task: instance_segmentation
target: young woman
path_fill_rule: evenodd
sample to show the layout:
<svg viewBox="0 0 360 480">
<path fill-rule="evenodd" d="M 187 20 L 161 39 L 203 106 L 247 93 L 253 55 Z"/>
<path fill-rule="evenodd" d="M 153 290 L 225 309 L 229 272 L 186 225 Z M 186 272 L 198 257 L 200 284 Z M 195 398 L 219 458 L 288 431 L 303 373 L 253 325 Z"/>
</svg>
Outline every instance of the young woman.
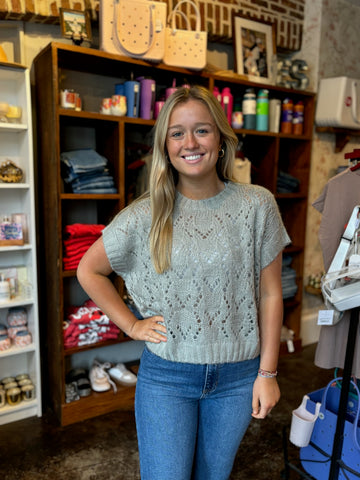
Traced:
<svg viewBox="0 0 360 480">
<path fill-rule="evenodd" d="M 281 252 L 289 240 L 272 193 L 259 186 L 235 183 L 232 174 L 237 138 L 233 132 L 219 103 L 208 89 L 196 86 L 189 88 L 180 88 L 168 99 L 160 113 L 156 124 L 149 192 L 118 214 L 103 232 L 103 236 L 85 254 L 78 268 L 78 278 L 84 289 L 102 310 L 132 339 L 146 341 L 137 380 L 135 408 L 142 480 L 224 480 L 229 477 L 237 450 L 252 417 L 265 418 L 280 398 L 276 375 L 282 320 Z M 122 277 L 144 320 L 138 320 L 125 305 L 108 277 L 113 271 Z"/>
</svg>

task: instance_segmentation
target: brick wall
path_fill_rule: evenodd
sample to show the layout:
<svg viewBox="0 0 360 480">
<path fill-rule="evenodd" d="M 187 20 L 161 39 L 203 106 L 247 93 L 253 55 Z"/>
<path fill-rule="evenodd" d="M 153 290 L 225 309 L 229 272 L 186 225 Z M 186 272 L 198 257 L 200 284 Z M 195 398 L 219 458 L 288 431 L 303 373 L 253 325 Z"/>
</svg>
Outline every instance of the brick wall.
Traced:
<svg viewBox="0 0 360 480">
<path fill-rule="evenodd" d="M 276 23 L 277 33 L 277 48 L 292 51 L 300 50 L 301 45 L 304 16 L 305 0 L 196 0 L 201 12 L 202 28 L 206 28 L 209 33 L 209 40 L 230 43 L 232 39 L 232 29 L 231 24 L 232 10 L 252 18 Z M 40 23 L 46 23 L 55 24 L 59 22 L 59 7 L 78 10 L 89 10 L 93 23 L 98 21 L 99 2 L 104 0 L 0 0 L 0 20 L 19 20 Z M 169 12 L 179 0 L 163 0 L 168 3 Z M 194 18 L 193 10 L 186 5 L 184 9 L 190 18 Z"/>
</svg>

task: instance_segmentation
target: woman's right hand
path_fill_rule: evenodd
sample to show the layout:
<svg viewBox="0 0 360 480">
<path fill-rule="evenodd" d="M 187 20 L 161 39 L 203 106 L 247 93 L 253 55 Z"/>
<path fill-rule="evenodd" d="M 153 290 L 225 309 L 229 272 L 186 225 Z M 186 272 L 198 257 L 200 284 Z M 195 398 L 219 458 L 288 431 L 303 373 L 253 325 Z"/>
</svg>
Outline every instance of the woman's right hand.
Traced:
<svg viewBox="0 0 360 480">
<path fill-rule="evenodd" d="M 136 321 L 133 325 L 131 329 L 128 333 L 131 338 L 135 340 L 142 340 L 154 343 L 167 342 L 166 332 L 167 334 L 166 328 L 164 324 L 164 320 L 162 316 L 154 316 L 148 318 Z"/>
</svg>

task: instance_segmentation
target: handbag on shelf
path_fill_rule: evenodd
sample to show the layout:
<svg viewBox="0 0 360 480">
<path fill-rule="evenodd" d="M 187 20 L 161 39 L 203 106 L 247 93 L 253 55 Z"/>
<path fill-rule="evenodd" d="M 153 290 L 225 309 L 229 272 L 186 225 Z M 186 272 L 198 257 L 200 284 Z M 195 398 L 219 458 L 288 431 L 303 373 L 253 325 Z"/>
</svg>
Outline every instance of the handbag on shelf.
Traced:
<svg viewBox="0 0 360 480">
<path fill-rule="evenodd" d="M 316 479 L 321 480 L 329 478 L 332 452 L 336 428 L 338 411 L 340 400 L 341 390 L 338 385 L 342 378 L 337 378 L 333 380 L 323 389 L 318 390 L 309 394 L 310 399 L 307 404 L 308 410 L 314 410 L 317 402 L 321 402 L 319 414 L 314 426 L 309 445 L 300 449 L 300 460 L 304 470 Z M 360 480 L 360 423 L 359 425 L 360 414 L 359 389 L 355 381 L 350 381 L 355 393 L 349 393 L 344 429 L 341 459 L 339 461 L 339 480 Z"/>
<path fill-rule="evenodd" d="M 201 21 L 200 12 L 196 4 L 190 0 L 181 0 L 169 14 L 165 31 L 165 51 L 163 61 L 166 65 L 185 68 L 192 70 L 201 70 L 206 66 L 207 48 L 207 31 L 201 31 Z M 180 10 L 180 6 L 184 4 L 189 4 L 195 10 L 196 20 L 195 30 L 192 30 L 190 23 L 187 18 L 186 25 L 186 29 L 176 29 L 176 19 L 180 16 L 184 17 L 185 14 Z"/>
<path fill-rule="evenodd" d="M 141 0 L 101 0 L 100 5 L 99 23 L 100 31 L 100 49 L 107 52 L 145 60 L 152 62 L 160 62 L 164 56 L 165 40 L 165 33 L 167 9 L 167 4 L 161 1 Z"/>
</svg>

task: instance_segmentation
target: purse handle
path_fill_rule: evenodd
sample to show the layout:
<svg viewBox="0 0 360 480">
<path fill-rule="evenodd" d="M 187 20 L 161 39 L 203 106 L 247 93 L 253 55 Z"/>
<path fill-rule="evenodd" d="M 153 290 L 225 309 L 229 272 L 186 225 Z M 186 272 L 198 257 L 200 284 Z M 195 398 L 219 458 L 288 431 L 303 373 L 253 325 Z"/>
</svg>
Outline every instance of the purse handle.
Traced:
<svg viewBox="0 0 360 480">
<path fill-rule="evenodd" d="M 183 12 L 179 10 L 179 7 L 183 4 L 190 4 L 194 8 L 196 16 L 196 24 L 195 31 L 197 32 L 201 32 L 200 27 L 201 19 L 200 12 L 197 5 L 191 0 L 181 0 L 174 8 L 168 17 L 167 22 L 170 26 L 170 20 L 171 22 L 171 27 L 174 32 L 176 29 L 175 18 L 177 13 L 179 13 L 186 18 L 187 28 L 187 30 L 191 30 L 189 21 Z"/>
<path fill-rule="evenodd" d="M 128 48 L 124 46 L 120 38 L 118 24 L 118 19 L 120 15 L 117 11 L 119 9 L 120 1 L 116 0 L 114 2 L 114 30 L 116 35 L 116 39 L 120 45 L 123 50 L 130 56 L 132 56 L 136 58 L 140 58 L 146 54 L 150 50 L 153 45 L 155 39 L 154 30 L 154 25 L 155 5 L 151 1 L 147 2 L 148 4 L 149 18 L 149 38 L 148 47 L 144 51 L 135 53 Z"/>
<path fill-rule="evenodd" d="M 358 396 L 358 406 L 356 414 L 354 419 L 353 426 L 354 426 L 353 431 L 353 436 L 354 444 L 360 452 L 360 445 L 357 436 L 357 432 L 360 415 L 360 393 L 357 384 L 351 379 L 351 383 L 354 387 Z M 333 383 L 342 380 L 342 377 L 337 377 L 329 382 L 325 389 L 323 393 L 320 410 L 319 416 L 320 420 L 325 414 L 326 406 L 326 402 L 327 396 L 329 389 Z"/>
</svg>

